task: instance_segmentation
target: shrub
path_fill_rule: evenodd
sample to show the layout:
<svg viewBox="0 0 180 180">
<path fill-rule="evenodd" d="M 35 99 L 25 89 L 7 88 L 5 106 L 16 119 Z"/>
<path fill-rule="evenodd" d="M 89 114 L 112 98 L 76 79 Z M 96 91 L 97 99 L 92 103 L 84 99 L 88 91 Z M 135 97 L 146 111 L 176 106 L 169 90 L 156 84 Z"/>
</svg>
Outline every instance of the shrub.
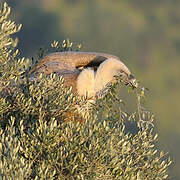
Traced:
<svg viewBox="0 0 180 180">
<path fill-rule="evenodd" d="M 8 19 L 10 9 L 5 2 L 0 13 L 0 36 L 1 40 L 0 49 L 0 120 L 1 124 L 0 137 L 0 175 L 1 179 L 59 179 L 63 180 L 78 179 L 105 179 L 103 180 L 118 179 L 168 179 L 167 171 L 171 161 L 163 151 L 159 152 L 156 147 L 157 136 L 154 132 L 153 119 L 153 115 L 142 107 L 142 101 L 145 96 L 145 89 L 140 87 L 130 92 L 136 95 L 137 108 L 133 114 L 126 113 L 124 102 L 116 95 L 120 84 L 118 80 L 116 84 L 109 87 L 109 91 L 100 99 L 89 106 L 86 98 L 80 98 L 71 92 L 71 88 L 64 87 L 63 78 L 52 74 L 48 77 L 41 74 L 39 82 L 33 82 L 28 80 L 27 73 L 36 61 L 18 57 L 18 51 L 16 48 L 17 40 L 12 38 L 11 35 L 19 31 L 21 26 Z M 60 45 L 55 41 L 50 45 L 59 50 L 70 50 L 74 49 L 70 41 L 65 41 Z M 89 113 L 84 118 L 84 123 L 77 121 L 80 116 L 77 109 L 77 105 Z M 127 122 L 133 123 L 136 131 L 132 132 L 127 129 Z M 42 57 L 43 53 L 38 56 Z M 67 119 L 72 121 L 67 122 Z"/>
</svg>

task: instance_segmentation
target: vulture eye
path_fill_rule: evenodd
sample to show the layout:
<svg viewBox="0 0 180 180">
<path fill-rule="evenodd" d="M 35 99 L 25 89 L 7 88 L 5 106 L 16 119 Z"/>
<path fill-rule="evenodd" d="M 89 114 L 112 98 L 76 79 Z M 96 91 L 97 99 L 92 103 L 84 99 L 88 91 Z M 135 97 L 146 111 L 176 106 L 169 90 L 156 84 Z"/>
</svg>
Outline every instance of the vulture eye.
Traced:
<svg viewBox="0 0 180 180">
<path fill-rule="evenodd" d="M 130 73 L 129 80 L 135 79 L 133 75 L 131 74 Z"/>
</svg>

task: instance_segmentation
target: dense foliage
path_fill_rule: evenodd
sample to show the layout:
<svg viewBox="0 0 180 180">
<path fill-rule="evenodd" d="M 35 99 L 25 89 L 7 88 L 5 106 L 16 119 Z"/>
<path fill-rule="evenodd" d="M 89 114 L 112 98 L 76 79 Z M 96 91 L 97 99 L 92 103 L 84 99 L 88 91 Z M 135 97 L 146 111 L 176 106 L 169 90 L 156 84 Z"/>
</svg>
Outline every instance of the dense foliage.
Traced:
<svg viewBox="0 0 180 180">
<path fill-rule="evenodd" d="M 120 81 L 109 87 L 109 92 L 103 97 L 92 104 L 88 104 L 87 98 L 80 98 L 71 92 L 71 88 L 64 87 L 62 77 L 58 77 L 52 74 L 47 77 L 41 74 L 38 81 L 29 81 L 27 74 L 30 68 L 36 62 L 23 58 L 18 58 L 17 41 L 10 36 L 19 31 L 21 26 L 8 19 L 10 9 L 5 2 L 0 13 L 0 37 L 1 41 L 0 50 L 0 107 L 0 121 L 1 125 L 0 136 L 0 179 L 59 179 L 63 180 L 78 179 L 108 179 L 128 179 L 167 179 L 167 169 L 171 162 L 165 153 L 157 151 L 155 144 L 157 140 L 157 136 L 153 131 L 153 115 L 142 107 L 142 101 L 145 96 L 145 89 L 140 87 L 132 91 L 136 97 L 137 108 L 132 115 L 127 113 L 124 104 L 128 103 L 122 101 L 117 92 L 120 87 Z M 53 42 L 50 46 L 64 50 L 72 50 L 74 46 L 68 41 L 64 41 L 59 47 L 57 42 Z M 135 131 L 132 132 L 128 130 L 128 123 L 133 123 Z M 83 110 L 88 112 L 86 116 L 82 116 L 78 111 L 79 107 Z M 83 123 L 77 119 L 83 118 Z"/>
</svg>

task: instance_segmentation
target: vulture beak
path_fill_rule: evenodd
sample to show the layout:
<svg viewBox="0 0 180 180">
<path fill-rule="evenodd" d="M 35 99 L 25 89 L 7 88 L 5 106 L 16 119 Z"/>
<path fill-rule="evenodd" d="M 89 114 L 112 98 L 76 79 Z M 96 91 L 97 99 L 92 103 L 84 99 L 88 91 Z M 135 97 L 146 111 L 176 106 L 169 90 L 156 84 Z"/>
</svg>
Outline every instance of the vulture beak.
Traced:
<svg viewBox="0 0 180 180">
<path fill-rule="evenodd" d="M 127 84 L 125 85 L 130 85 L 131 87 L 136 88 L 138 87 L 138 83 L 134 76 L 133 76 L 131 73 L 127 79 Z"/>
</svg>

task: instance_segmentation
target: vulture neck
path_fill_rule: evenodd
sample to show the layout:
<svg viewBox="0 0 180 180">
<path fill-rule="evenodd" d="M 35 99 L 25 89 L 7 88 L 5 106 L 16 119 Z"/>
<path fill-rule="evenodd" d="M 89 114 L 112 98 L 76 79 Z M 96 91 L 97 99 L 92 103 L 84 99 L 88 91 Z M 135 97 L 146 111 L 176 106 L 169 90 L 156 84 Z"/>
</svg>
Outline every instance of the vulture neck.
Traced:
<svg viewBox="0 0 180 180">
<path fill-rule="evenodd" d="M 113 58 L 110 58 L 108 59 L 102 63 L 101 64 L 97 70 L 97 72 L 95 74 L 94 87 L 95 93 L 96 93 L 104 89 L 109 82 L 113 82 L 115 80 L 114 77 L 116 75 L 123 72 L 127 74 L 128 77 L 131 74 L 128 68 L 119 60 L 117 60 Z"/>
<path fill-rule="evenodd" d="M 82 95 L 86 95 L 89 97 L 93 97 L 100 91 L 104 89 L 109 82 L 113 82 L 115 74 L 116 75 L 118 75 L 118 72 L 124 71 L 129 77 L 130 73 L 130 72 L 128 68 L 119 60 L 117 60 L 113 58 L 109 58 L 102 63 L 100 65 L 96 72 L 95 73 L 93 69 L 86 69 L 81 72 L 77 80 L 77 91 L 79 95 L 84 96 Z"/>
</svg>

